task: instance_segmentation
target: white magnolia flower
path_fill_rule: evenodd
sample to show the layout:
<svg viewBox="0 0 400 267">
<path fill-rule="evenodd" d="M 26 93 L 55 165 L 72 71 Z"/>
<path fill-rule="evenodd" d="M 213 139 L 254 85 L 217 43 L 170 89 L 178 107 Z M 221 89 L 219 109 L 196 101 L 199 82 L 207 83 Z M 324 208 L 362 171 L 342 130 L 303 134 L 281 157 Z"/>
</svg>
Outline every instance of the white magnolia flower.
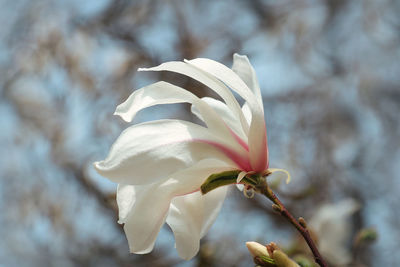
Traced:
<svg viewBox="0 0 400 267">
<path fill-rule="evenodd" d="M 349 198 L 340 201 L 334 204 L 325 204 L 320 207 L 310 220 L 308 224 L 311 229 L 315 232 L 318 238 L 318 247 L 322 255 L 330 262 L 338 266 L 345 266 L 351 262 L 351 254 L 348 246 L 352 228 L 351 216 L 360 209 L 360 204 L 353 199 Z"/>
<path fill-rule="evenodd" d="M 129 123 L 141 109 L 160 104 L 185 103 L 192 103 L 192 112 L 202 120 L 207 127 L 180 120 L 158 120 L 134 125 L 125 130 L 115 142 L 105 160 L 95 163 L 95 167 L 100 174 L 119 184 L 117 192 L 117 199 L 119 210 L 119 223 L 123 223 L 131 253 L 148 253 L 153 249 L 157 234 L 165 221 L 171 227 L 175 237 L 178 254 L 185 259 L 190 259 L 199 251 L 199 241 L 206 233 L 216 218 L 226 195 L 226 187 L 220 187 L 204 195 L 198 189 L 210 175 L 231 170 L 239 170 L 238 184 L 247 173 L 264 173 L 268 168 L 268 151 L 262 99 L 255 73 L 247 57 L 235 54 L 232 69 L 212 60 L 201 58 L 179 62 L 168 62 L 149 69 L 138 69 L 142 71 L 171 71 L 188 76 L 206 85 L 218 94 L 223 101 L 206 97 L 201 99 L 188 91 L 166 82 L 161 81 L 134 91 L 125 102 L 118 106 L 115 113 Z M 231 91 L 235 92 L 246 101 L 241 108 Z"/>
</svg>

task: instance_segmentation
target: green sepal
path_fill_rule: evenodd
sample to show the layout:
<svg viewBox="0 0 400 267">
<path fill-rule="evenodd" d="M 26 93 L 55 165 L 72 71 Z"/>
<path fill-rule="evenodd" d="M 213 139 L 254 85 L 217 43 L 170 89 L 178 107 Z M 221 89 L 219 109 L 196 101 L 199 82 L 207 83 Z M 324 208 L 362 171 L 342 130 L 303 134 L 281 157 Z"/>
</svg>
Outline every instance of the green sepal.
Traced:
<svg viewBox="0 0 400 267">
<path fill-rule="evenodd" d="M 268 265 L 265 266 L 277 266 L 274 259 L 271 258 L 267 256 L 259 256 L 260 259 L 264 262 L 268 264 Z"/>
<path fill-rule="evenodd" d="M 200 187 L 202 195 L 203 194 L 205 194 L 219 187 L 231 184 L 236 184 L 238 175 L 241 171 L 239 170 L 230 170 L 232 171 L 227 171 L 210 175 L 206 180 Z M 257 181 L 253 178 L 244 177 L 241 181 L 241 183 L 252 185 L 256 185 Z"/>
</svg>

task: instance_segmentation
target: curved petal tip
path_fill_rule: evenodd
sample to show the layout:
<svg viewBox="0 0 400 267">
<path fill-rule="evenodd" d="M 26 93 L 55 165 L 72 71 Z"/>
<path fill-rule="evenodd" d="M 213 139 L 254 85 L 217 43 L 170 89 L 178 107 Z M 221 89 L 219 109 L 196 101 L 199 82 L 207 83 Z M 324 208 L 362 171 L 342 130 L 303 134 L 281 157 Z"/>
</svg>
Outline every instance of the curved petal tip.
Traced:
<svg viewBox="0 0 400 267">
<path fill-rule="evenodd" d="M 278 172 L 282 172 L 286 174 L 287 175 L 286 180 L 286 184 L 287 184 L 291 181 L 291 177 L 290 173 L 287 170 L 283 169 L 271 168 L 267 170 L 271 173 Z"/>
</svg>

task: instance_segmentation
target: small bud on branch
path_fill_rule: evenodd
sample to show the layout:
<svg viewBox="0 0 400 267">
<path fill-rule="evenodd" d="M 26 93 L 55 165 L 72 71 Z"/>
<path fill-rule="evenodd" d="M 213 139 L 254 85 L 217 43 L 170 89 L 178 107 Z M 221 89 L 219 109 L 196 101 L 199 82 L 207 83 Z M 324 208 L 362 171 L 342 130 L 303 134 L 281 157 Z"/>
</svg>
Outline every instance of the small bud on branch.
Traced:
<svg viewBox="0 0 400 267">
<path fill-rule="evenodd" d="M 273 204 L 272 205 L 272 209 L 277 212 L 280 213 L 281 211 L 281 209 L 279 205 Z"/>
<path fill-rule="evenodd" d="M 304 218 L 303 217 L 299 217 L 298 221 L 300 225 L 304 228 L 307 228 L 307 224 Z"/>
</svg>

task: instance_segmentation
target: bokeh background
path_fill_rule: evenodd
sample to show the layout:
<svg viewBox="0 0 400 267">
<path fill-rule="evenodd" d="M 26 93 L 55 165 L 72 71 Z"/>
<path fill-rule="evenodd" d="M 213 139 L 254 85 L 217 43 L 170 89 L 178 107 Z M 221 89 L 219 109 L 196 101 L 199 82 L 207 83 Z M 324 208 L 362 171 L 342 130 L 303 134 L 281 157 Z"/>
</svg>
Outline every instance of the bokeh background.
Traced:
<svg viewBox="0 0 400 267">
<path fill-rule="evenodd" d="M 233 53 L 247 54 L 259 77 L 264 102 L 270 152 L 270 166 L 288 169 L 294 178 L 290 185 L 278 184 L 279 177 L 275 177 L 276 191 L 292 212 L 311 221 L 319 240 L 325 240 L 325 253 L 333 266 L 396 266 L 400 264 L 400 203 L 399 151 L 400 123 L 400 0 L 297 0 L 265 1 L 259 0 L 215 1 L 53 0 L 0 0 L 0 266 L 254 266 L 245 246 L 245 241 L 256 240 L 264 243 L 275 241 L 293 256 L 302 254 L 302 245 L 292 228 L 271 211 L 270 203 L 263 198 L 245 199 L 241 192 L 233 188 L 209 234 L 203 239 L 200 254 L 189 262 L 180 260 L 174 248 L 173 235 L 166 225 L 162 230 L 154 251 L 148 255 L 130 255 L 122 228 L 117 223 L 115 196 L 116 185 L 96 174 L 91 162 L 105 158 L 112 143 L 128 125 L 112 115 L 115 109 L 132 91 L 157 80 L 165 80 L 186 88 L 201 96 L 211 95 L 210 91 L 194 81 L 172 73 L 138 73 L 136 68 L 154 66 L 166 61 L 205 57 L 217 60 L 231 67 Z M 193 119 L 186 104 L 150 108 L 140 113 L 133 123 L 161 118 Z M 374 228 L 379 236 L 375 242 L 357 238 L 357 233 L 364 228 Z"/>
</svg>

